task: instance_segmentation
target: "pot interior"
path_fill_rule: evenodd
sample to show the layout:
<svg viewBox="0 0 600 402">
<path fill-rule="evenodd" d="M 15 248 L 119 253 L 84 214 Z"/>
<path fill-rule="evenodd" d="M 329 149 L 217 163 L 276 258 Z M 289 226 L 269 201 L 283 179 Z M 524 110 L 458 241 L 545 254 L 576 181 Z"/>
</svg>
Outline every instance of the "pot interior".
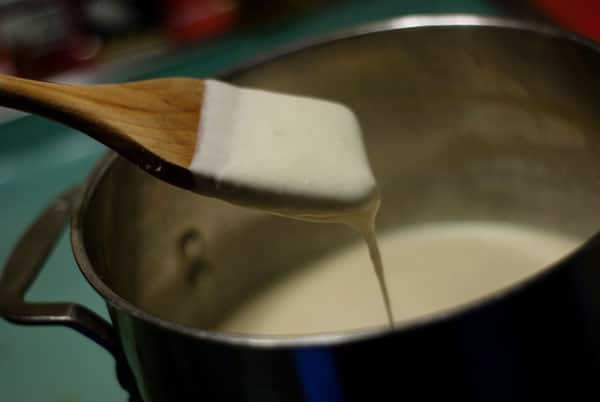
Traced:
<svg viewBox="0 0 600 402">
<path fill-rule="evenodd" d="M 278 57 L 230 77 L 233 83 L 330 99 L 348 104 L 357 114 L 362 125 L 369 157 L 382 191 L 382 206 L 378 220 L 380 233 L 404 226 L 426 223 L 468 221 L 491 221 L 523 224 L 587 240 L 599 228 L 600 182 L 600 59 L 596 51 L 572 41 L 533 32 L 486 26 L 461 27 L 457 26 L 393 30 L 337 40 Z M 177 189 L 148 175 L 119 157 L 103 172 L 82 216 L 84 245 L 97 276 L 119 295 L 154 316 L 196 328 L 211 329 L 255 294 L 340 247 L 362 240 L 347 227 L 299 222 L 252 211 Z"/>
</svg>

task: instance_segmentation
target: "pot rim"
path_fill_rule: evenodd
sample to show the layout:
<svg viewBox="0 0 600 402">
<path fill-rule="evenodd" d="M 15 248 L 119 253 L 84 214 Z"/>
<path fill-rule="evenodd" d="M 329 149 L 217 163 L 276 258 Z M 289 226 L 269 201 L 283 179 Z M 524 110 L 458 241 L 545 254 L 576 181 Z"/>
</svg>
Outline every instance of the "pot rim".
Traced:
<svg viewBox="0 0 600 402">
<path fill-rule="evenodd" d="M 116 153 L 109 152 L 92 170 L 85 182 L 83 194 L 73 211 L 71 226 L 71 242 L 74 256 L 82 274 L 89 283 L 109 305 L 147 323 L 194 338 L 210 341 L 250 347 L 279 348 L 341 345 L 347 343 L 372 339 L 435 325 L 478 310 L 490 305 L 502 299 L 507 299 L 525 290 L 547 276 L 561 269 L 567 269 L 566 260 L 592 246 L 599 235 L 592 236 L 565 256 L 544 268 L 535 274 L 506 287 L 458 306 L 411 319 L 390 328 L 386 326 L 353 331 L 302 335 L 253 335 L 228 333 L 194 328 L 163 319 L 143 310 L 119 295 L 103 282 L 92 267 L 83 238 L 83 222 L 91 201 L 106 172 L 119 157 Z M 248 63 L 219 75 L 224 79 L 265 62 L 300 50 L 341 40 L 381 32 L 412 29 L 439 27 L 484 27 L 523 31 L 552 37 L 558 39 L 571 41 L 576 45 L 586 47 L 600 54 L 600 45 L 589 39 L 548 25 L 500 17 L 493 17 L 463 14 L 442 14 L 440 15 L 407 15 L 343 30 L 318 39 L 305 40 L 255 59 Z"/>
</svg>

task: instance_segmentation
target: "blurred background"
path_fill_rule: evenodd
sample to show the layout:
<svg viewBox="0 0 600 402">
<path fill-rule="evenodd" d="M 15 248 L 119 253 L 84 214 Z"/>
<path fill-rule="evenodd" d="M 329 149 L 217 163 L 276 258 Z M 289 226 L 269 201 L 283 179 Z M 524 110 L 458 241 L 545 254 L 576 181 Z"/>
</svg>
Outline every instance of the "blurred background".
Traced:
<svg viewBox="0 0 600 402">
<path fill-rule="evenodd" d="M 24 77 L 63 82 L 114 82 L 165 76 L 209 77 L 297 42 L 319 37 L 338 30 L 409 14 L 463 13 L 514 17 L 557 25 L 600 41 L 600 1 L 586 0 L 220 0 L 0 0 L 0 72 Z M 0 108 L 0 267 L 25 229 L 57 194 L 83 181 L 93 165 L 106 150 L 102 145 L 57 123 Z M 63 328 L 25 328 L 0 321 L 0 401 L 63 402 L 103 402 L 128 400 L 116 381 L 113 359 L 106 352 L 74 332 Z M 108 317 L 103 302 L 83 279 L 73 261 L 68 238 L 65 233 L 28 295 L 31 301 L 77 301 Z"/>
<path fill-rule="evenodd" d="M 170 75 L 207 76 L 244 62 L 271 49 L 308 37 L 313 37 L 342 28 L 404 14 L 435 13 L 471 13 L 507 16 L 553 24 L 600 41 L 600 2 L 585 0 L 374 0 L 366 2 L 361 0 L 0 0 L 0 73 L 58 82 L 85 83 L 111 82 Z M 0 124 L 23 114 L 0 108 Z"/>
<path fill-rule="evenodd" d="M 127 63 L 132 68 L 132 63 L 168 56 L 179 50 L 218 40 L 235 32 L 252 36 L 273 34 L 279 29 L 319 15 L 337 13 L 341 19 L 360 20 L 359 15 L 352 15 L 353 11 L 367 16 L 379 8 L 387 8 L 390 13 L 438 11 L 445 6 L 449 11 L 460 11 L 478 2 L 480 10 L 492 10 L 496 13 L 558 22 L 567 28 L 596 39 L 600 39 L 600 2 L 585 0 L 496 0 L 475 2 L 451 0 L 447 1 L 424 1 L 418 2 L 407 0 L 371 1 L 317 0 L 0 0 L 0 71 L 25 77 L 47 79 L 77 70 L 81 74 L 87 70 L 90 81 L 93 70 L 111 65 Z"/>
</svg>

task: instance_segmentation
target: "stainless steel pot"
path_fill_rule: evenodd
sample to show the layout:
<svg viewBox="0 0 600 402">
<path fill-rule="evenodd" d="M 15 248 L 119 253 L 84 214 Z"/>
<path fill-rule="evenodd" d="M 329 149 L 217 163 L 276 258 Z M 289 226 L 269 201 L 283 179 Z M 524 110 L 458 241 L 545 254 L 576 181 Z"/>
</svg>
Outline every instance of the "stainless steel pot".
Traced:
<svg viewBox="0 0 600 402">
<path fill-rule="evenodd" d="M 558 399 L 569 400 L 598 400 L 600 364 L 600 238 L 596 234 L 600 224 L 600 54 L 594 44 L 550 28 L 497 19 L 464 16 L 402 17 L 279 54 L 228 76 L 239 84 L 334 99 L 348 104 L 357 112 L 366 134 L 368 152 L 382 189 L 381 231 L 409 223 L 480 219 L 524 223 L 588 239 L 574 252 L 535 277 L 455 311 L 404 324 L 392 331 L 385 330 L 292 337 L 239 336 L 210 331 L 222 318 L 251 295 L 333 249 L 358 240 L 348 229 L 333 225 L 317 225 L 278 218 L 193 195 L 156 180 L 118 157 L 108 155 L 93 171 L 82 195 L 70 192 L 49 208 L 18 244 L 0 279 L 0 312 L 8 319 L 22 323 L 69 325 L 91 337 L 127 363 L 121 373 L 132 372 L 144 401 L 374 401 L 409 398 L 489 401 Z M 78 304 L 29 304 L 22 300 L 71 209 L 73 213 L 71 229 L 74 255 L 85 277 L 106 301 L 112 318 L 111 325 Z"/>
</svg>

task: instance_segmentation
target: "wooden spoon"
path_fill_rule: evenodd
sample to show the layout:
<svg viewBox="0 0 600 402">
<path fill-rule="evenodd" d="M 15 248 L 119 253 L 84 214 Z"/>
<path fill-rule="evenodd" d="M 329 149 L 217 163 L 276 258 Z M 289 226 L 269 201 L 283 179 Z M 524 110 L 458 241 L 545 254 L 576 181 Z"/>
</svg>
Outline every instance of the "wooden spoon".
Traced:
<svg viewBox="0 0 600 402">
<path fill-rule="evenodd" d="M 373 196 L 375 184 L 363 150 L 360 132 L 355 116 L 349 109 L 331 102 L 254 90 L 241 89 L 218 81 L 186 78 L 173 78 L 104 85 L 68 85 L 35 81 L 0 74 L 0 105 L 42 115 L 70 126 L 100 141 L 149 173 L 172 184 L 203 194 L 250 206 L 260 197 L 260 207 L 288 213 L 296 209 L 305 214 L 318 213 L 323 209 L 336 208 L 339 213 L 346 207 L 352 208 Z M 249 162 L 244 156 L 244 146 L 251 152 L 260 153 L 258 139 L 263 147 L 272 148 L 274 153 L 286 152 L 286 158 L 267 153 L 227 176 L 236 162 L 235 158 Z M 336 141 L 336 155 L 320 151 L 317 141 Z M 294 178 L 289 171 L 289 164 L 305 165 Z M 336 184 L 345 182 L 353 185 L 341 192 Z M 272 171 L 275 181 L 261 180 Z M 213 96 L 206 98 L 207 88 L 212 88 Z M 334 164 L 330 158 L 344 156 Z M 287 171 L 287 177 L 281 173 L 276 177 L 277 171 Z M 252 143 L 246 136 L 255 135 Z M 196 160 L 201 153 L 203 158 L 200 163 Z M 202 169 L 189 169 L 202 164 Z"/>
<path fill-rule="evenodd" d="M 204 80 L 184 78 L 158 79 L 120 84 L 98 85 L 68 85 L 29 80 L 0 74 L 0 105 L 41 115 L 70 126 L 96 139 L 155 176 L 182 187 L 189 188 L 195 187 L 188 168 L 193 157 L 198 133 L 198 127 L 204 92 Z"/>
</svg>

